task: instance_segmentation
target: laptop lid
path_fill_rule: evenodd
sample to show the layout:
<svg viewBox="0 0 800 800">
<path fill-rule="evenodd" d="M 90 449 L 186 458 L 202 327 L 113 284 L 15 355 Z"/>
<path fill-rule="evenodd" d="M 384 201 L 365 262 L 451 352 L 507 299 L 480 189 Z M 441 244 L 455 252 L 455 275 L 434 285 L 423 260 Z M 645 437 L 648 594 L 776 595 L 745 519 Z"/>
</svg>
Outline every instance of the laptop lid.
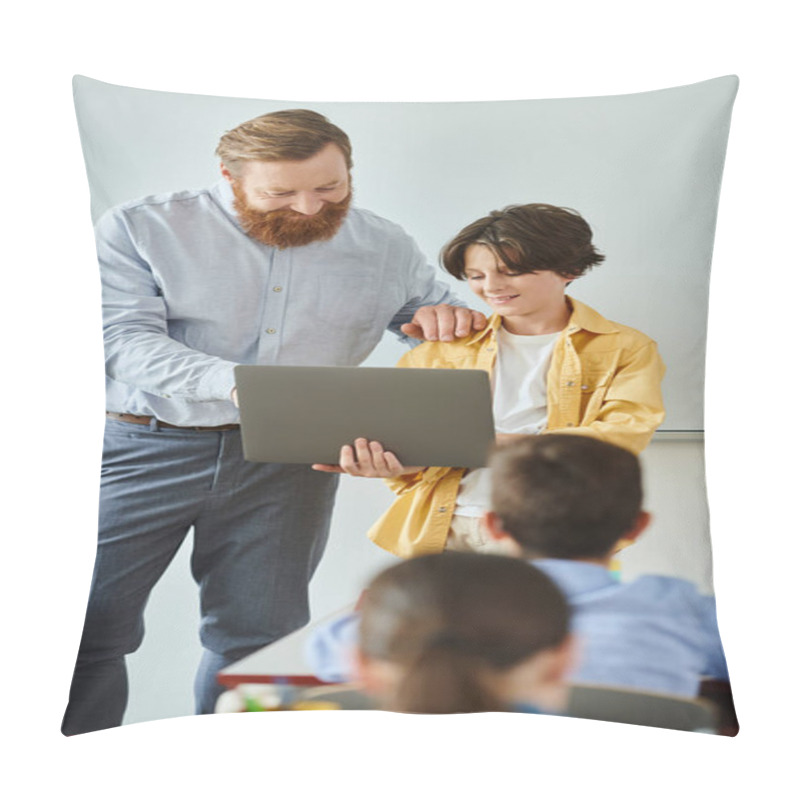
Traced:
<svg viewBox="0 0 800 800">
<path fill-rule="evenodd" d="M 257 462 L 338 464 L 340 448 L 360 437 L 378 441 L 406 466 L 484 467 L 495 435 L 489 374 L 481 370 L 353 367 L 319 367 L 263 365 L 239 365 L 234 368 L 245 459 Z"/>
</svg>

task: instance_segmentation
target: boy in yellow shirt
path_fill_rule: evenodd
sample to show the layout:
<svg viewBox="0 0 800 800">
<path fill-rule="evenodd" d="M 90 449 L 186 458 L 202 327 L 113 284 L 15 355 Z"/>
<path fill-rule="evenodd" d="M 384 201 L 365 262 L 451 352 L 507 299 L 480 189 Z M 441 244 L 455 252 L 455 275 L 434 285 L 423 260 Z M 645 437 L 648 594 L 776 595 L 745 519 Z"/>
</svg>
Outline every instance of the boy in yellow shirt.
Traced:
<svg viewBox="0 0 800 800">
<path fill-rule="evenodd" d="M 589 307 L 565 294 L 568 285 L 605 259 L 593 246 L 591 228 L 576 211 L 546 204 L 508 206 L 466 226 L 442 251 L 443 266 L 452 276 L 467 281 L 472 291 L 495 310 L 485 329 L 452 342 L 427 341 L 409 352 L 397 363 L 401 367 L 484 369 L 492 375 L 493 409 L 499 445 L 525 435 L 557 432 L 593 436 L 638 453 L 643 450 L 665 417 L 660 387 L 665 369 L 654 341 L 639 331 L 608 320 Z M 479 522 L 489 506 L 488 470 L 404 466 L 378 443 L 361 439 L 343 447 L 339 466 L 315 464 L 315 469 L 368 477 L 384 477 L 398 498 L 367 534 L 378 545 L 402 557 L 449 550 L 491 550 L 492 543 Z"/>
</svg>

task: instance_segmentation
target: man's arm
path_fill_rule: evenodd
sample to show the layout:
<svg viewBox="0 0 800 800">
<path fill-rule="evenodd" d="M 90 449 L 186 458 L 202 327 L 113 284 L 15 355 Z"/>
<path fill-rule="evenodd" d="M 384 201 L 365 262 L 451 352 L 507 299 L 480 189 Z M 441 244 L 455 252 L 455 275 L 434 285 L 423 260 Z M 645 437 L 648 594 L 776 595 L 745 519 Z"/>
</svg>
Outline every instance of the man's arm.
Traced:
<svg viewBox="0 0 800 800">
<path fill-rule="evenodd" d="M 406 289 L 408 301 L 392 320 L 388 328 L 404 339 L 408 337 L 432 341 L 448 341 L 465 336 L 474 330 L 483 330 L 487 321 L 483 313 L 465 307 L 463 302 L 444 282 L 436 280 L 435 272 L 415 243 L 409 238 L 410 254 L 406 270 L 407 278 Z"/>
<path fill-rule="evenodd" d="M 228 400 L 234 384 L 233 369 L 236 363 L 194 350 L 171 338 L 168 334 L 166 305 L 150 267 L 139 253 L 123 213 L 109 212 L 101 218 L 96 227 L 96 239 L 103 291 L 103 325 L 107 375 L 115 380 L 162 397 L 174 397 L 197 402 L 221 400 Z"/>
</svg>

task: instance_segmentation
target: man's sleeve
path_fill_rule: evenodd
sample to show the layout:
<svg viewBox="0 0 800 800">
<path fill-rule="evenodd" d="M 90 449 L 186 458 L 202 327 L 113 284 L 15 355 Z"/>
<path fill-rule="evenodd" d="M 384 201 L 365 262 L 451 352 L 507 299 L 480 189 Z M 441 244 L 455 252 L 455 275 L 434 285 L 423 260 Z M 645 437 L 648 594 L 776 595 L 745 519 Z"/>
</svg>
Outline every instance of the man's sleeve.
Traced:
<svg viewBox="0 0 800 800">
<path fill-rule="evenodd" d="M 139 253 L 124 214 L 113 209 L 99 220 L 95 230 L 102 285 L 104 342 L 107 375 L 115 380 L 162 397 L 174 397 L 195 402 L 229 400 L 234 383 L 233 370 L 235 363 L 194 350 L 172 339 L 168 334 L 166 305 L 150 267 Z"/>
<path fill-rule="evenodd" d="M 393 318 L 387 328 L 399 338 L 412 346 L 418 344 L 418 340 L 407 336 L 400 330 L 402 325 L 410 322 L 418 309 L 425 306 L 443 304 L 466 307 L 466 303 L 458 297 L 444 281 L 437 280 L 435 270 L 427 261 L 424 255 L 411 237 L 407 237 L 408 244 L 407 255 L 404 267 L 404 273 L 406 277 L 406 302 Z"/>
</svg>

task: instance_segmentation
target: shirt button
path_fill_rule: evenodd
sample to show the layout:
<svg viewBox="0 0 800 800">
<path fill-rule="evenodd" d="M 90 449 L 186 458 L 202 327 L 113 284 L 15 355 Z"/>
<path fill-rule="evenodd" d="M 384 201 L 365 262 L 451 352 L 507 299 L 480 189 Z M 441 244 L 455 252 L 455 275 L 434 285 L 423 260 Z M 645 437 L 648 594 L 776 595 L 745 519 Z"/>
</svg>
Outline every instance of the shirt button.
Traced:
<svg viewBox="0 0 800 800">
<path fill-rule="evenodd" d="M 566 425 L 566 427 L 574 427 L 575 423 L 571 422 L 568 422 Z"/>
<path fill-rule="evenodd" d="M 282 286 L 274 286 L 273 289 L 274 292 L 281 292 L 283 288 Z"/>
<path fill-rule="evenodd" d="M 276 329 L 274 328 L 267 328 L 265 333 L 272 334 L 276 333 Z"/>
<path fill-rule="evenodd" d="M 574 382 L 572 381 L 568 381 L 566 384 L 567 387 L 571 387 L 574 386 Z"/>
<path fill-rule="evenodd" d="M 444 513 L 448 511 L 448 508 L 444 506 L 438 508 L 438 512 L 440 513 Z"/>
</svg>

